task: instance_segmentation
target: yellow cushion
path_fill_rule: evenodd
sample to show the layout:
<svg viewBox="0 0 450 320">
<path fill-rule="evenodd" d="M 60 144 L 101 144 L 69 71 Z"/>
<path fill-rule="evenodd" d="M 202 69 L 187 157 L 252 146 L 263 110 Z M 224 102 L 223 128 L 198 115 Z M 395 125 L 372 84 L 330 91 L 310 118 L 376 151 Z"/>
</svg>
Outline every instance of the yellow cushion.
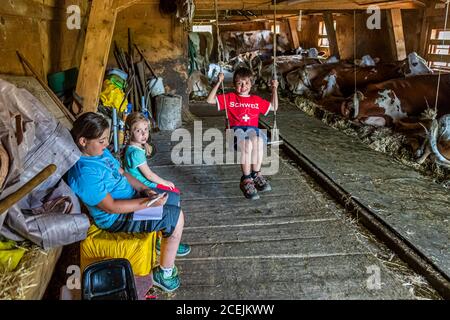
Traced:
<svg viewBox="0 0 450 320">
<path fill-rule="evenodd" d="M 80 246 L 81 264 L 81 271 L 88 265 L 94 262 L 114 258 L 125 258 L 129 260 L 135 275 L 142 276 L 148 275 L 154 266 L 156 261 L 156 251 L 155 246 L 156 242 L 157 232 L 145 233 L 113 233 L 102 230 L 91 224 L 88 233 L 87 238 L 81 242 Z"/>
</svg>

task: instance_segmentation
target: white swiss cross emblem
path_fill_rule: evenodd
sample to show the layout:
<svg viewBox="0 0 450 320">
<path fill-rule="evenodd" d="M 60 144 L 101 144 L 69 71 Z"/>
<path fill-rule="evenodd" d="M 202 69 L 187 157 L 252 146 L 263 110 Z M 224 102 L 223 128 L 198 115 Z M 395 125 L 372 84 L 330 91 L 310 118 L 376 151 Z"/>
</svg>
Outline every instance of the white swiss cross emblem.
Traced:
<svg viewBox="0 0 450 320">
<path fill-rule="evenodd" d="M 246 113 L 242 118 L 246 123 L 250 118 Z"/>
</svg>

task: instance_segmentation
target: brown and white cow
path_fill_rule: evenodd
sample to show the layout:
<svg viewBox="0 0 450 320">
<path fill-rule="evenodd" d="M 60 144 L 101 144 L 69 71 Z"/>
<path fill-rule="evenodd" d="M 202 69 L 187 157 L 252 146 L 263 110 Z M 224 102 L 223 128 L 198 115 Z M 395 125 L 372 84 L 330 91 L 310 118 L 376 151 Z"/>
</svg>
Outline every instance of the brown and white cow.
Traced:
<svg viewBox="0 0 450 320">
<path fill-rule="evenodd" d="M 279 82 L 282 89 L 285 89 L 285 78 L 290 71 L 297 69 L 311 63 L 317 63 L 317 59 L 309 59 L 299 55 L 293 55 L 289 56 L 281 56 L 276 58 L 276 64 L 277 78 Z M 260 83 L 263 84 L 268 85 L 273 77 L 273 58 L 264 62 L 261 73 Z"/>
<path fill-rule="evenodd" d="M 261 74 L 262 65 L 262 61 L 259 56 L 259 51 L 250 51 L 252 52 L 248 52 L 240 54 L 236 57 L 230 60 L 230 64 L 233 66 L 233 70 L 235 70 L 239 68 L 240 67 L 245 67 L 251 70 L 253 74 L 255 80 L 259 78 L 260 78 Z"/>
<path fill-rule="evenodd" d="M 389 126 L 401 119 L 409 117 L 418 117 L 431 105 L 435 103 L 438 80 L 438 75 L 421 75 L 400 79 L 396 79 L 387 81 L 377 84 L 372 84 L 367 87 L 362 97 L 355 98 L 354 96 L 343 103 L 341 107 L 342 113 L 345 117 L 357 120 L 363 123 L 378 126 Z M 450 94 L 450 74 L 441 75 L 438 103 L 437 117 L 439 118 L 446 114 L 450 113 Z"/>
<path fill-rule="evenodd" d="M 415 154 L 417 163 L 421 164 L 432 154 L 434 154 L 437 163 L 450 169 L 450 114 L 445 114 L 436 120 L 437 112 L 429 108 L 425 117 L 418 120 L 416 119 L 411 119 L 399 120 L 395 127 L 407 136 L 420 137 L 423 139 L 423 143 L 415 150 Z M 449 111 L 449 107 L 440 105 L 438 109 L 443 108 L 445 113 Z"/>
</svg>

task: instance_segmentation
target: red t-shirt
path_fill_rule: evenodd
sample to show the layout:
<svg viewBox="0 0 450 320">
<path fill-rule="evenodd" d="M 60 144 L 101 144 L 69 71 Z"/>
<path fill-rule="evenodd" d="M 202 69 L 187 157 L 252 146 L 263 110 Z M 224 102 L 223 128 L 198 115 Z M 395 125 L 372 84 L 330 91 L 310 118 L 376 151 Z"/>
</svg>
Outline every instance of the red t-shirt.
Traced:
<svg viewBox="0 0 450 320">
<path fill-rule="evenodd" d="M 217 95 L 218 110 L 224 110 L 226 104 L 230 127 L 239 126 L 251 126 L 258 127 L 259 114 L 267 115 L 271 104 L 270 102 L 258 96 L 253 95 L 247 96 L 249 97 L 240 96 L 233 92 L 222 95 Z"/>
</svg>

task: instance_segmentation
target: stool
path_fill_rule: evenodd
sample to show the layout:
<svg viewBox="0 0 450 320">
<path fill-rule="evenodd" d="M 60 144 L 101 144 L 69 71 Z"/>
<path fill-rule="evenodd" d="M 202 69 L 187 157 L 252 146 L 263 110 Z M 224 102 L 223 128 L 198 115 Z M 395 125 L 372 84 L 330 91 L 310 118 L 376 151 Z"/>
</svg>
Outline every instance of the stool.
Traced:
<svg viewBox="0 0 450 320">
<path fill-rule="evenodd" d="M 145 276 L 149 274 L 155 265 L 156 259 L 156 251 L 155 246 L 158 232 L 144 233 L 112 233 L 98 228 L 94 225 L 91 225 L 88 231 L 87 238 L 80 243 L 80 258 L 81 270 L 83 270 L 89 265 L 95 262 L 108 259 L 119 258 L 125 258 L 130 262 L 134 275 L 141 276 Z"/>
</svg>

